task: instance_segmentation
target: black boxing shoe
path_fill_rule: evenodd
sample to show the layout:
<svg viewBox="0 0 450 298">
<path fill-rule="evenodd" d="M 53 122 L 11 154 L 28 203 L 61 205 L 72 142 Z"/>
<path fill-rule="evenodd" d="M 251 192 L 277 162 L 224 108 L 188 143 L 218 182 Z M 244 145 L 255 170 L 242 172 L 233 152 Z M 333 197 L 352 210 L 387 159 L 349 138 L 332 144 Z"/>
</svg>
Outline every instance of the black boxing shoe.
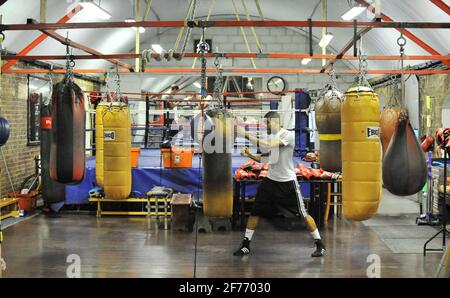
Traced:
<svg viewBox="0 0 450 298">
<path fill-rule="evenodd" d="M 234 256 L 244 256 L 250 254 L 250 240 L 249 240 L 246 238 L 245 237 L 241 245 L 241 246 L 238 250 L 233 253 Z"/>
<path fill-rule="evenodd" d="M 314 257 L 320 257 L 324 256 L 326 250 L 324 245 L 322 241 L 320 239 L 315 241 L 316 249 L 312 254 L 311 256 Z"/>
</svg>

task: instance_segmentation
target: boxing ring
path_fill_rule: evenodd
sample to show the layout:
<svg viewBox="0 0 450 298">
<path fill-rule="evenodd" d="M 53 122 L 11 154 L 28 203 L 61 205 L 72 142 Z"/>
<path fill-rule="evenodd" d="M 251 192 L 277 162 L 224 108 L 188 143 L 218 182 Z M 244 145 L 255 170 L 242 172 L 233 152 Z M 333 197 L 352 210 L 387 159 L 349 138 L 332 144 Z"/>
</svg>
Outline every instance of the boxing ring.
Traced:
<svg viewBox="0 0 450 298">
<path fill-rule="evenodd" d="M 172 188 L 175 192 L 190 193 L 197 197 L 199 193 L 201 198 L 202 188 L 202 170 L 200 164 L 199 155 L 193 155 L 192 168 L 162 168 L 161 165 L 160 149 L 141 149 L 141 154 L 138 161 L 138 167 L 132 169 L 132 194 L 135 196 L 145 196 L 148 191 L 155 185 L 161 185 Z M 74 204 L 76 205 L 89 203 L 89 191 L 96 186 L 95 181 L 95 157 L 86 157 L 86 167 L 85 176 L 82 182 L 77 185 L 66 185 L 66 193 L 65 204 Z M 239 149 L 232 155 L 232 168 L 233 172 L 245 162 L 249 159 L 239 155 Z M 252 185 L 247 188 L 246 194 L 250 196 L 254 195 L 256 191 L 256 185 Z M 300 157 L 294 157 L 294 163 L 304 163 Z"/>
</svg>

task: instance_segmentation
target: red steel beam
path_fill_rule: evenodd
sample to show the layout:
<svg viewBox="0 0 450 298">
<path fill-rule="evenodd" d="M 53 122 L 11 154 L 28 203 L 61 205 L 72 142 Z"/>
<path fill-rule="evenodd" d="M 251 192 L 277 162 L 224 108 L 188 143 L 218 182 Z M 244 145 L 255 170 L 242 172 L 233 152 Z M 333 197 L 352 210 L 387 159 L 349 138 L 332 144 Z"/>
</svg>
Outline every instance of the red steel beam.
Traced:
<svg viewBox="0 0 450 298">
<path fill-rule="evenodd" d="M 440 53 L 434 49 L 429 45 L 423 41 L 418 37 L 412 33 L 404 27 L 402 28 L 395 28 L 397 31 L 402 32 L 407 37 L 421 47 L 426 51 L 431 54 L 434 55 L 440 55 Z M 375 13 L 375 8 L 368 3 L 364 0 L 355 0 L 359 3 L 367 7 L 367 9 L 373 13 Z M 388 16 L 382 13 L 380 15 L 381 19 L 388 23 L 390 23 L 394 22 L 394 20 Z M 448 61 L 443 60 L 442 62 L 448 66 L 449 68 L 450 66 L 450 62 Z"/>
<path fill-rule="evenodd" d="M 322 69 L 305 69 L 283 68 L 250 69 L 246 68 L 235 68 L 231 69 L 224 69 L 223 73 L 237 73 L 260 74 L 320 74 Z M 450 69 L 442 70 L 433 70 L 429 69 L 421 70 L 414 70 L 406 69 L 404 70 L 368 70 L 367 74 L 402 74 L 400 73 L 409 74 L 427 75 L 432 74 L 450 74 Z M 203 70 L 199 68 L 194 69 L 190 68 L 151 68 L 143 70 L 146 73 L 162 74 L 183 73 L 199 73 Z M 51 72 L 58 73 L 66 73 L 65 69 L 50 70 L 46 69 L 9 69 L 3 73 L 20 73 L 24 74 L 43 73 L 47 73 Z M 105 73 L 109 71 L 105 69 L 74 69 L 73 73 L 88 73 L 92 74 L 99 73 Z M 345 74 L 354 75 L 360 72 L 357 70 L 336 70 L 336 74 Z M 216 73 L 216 68 L 208 68 L 206 71 L 210 73 Z M 119 69 L 119 73 L 129 73 L 129 69 Z"/>
<path fill-rule="evenodd" d="M 59 34 L 54 31 L 48 30 L 41 30 L 41 32 L 58 41 L 65 45 L 79 49 L 87 53 L 98 56 L 104 55 L 102 53 L 95 50 L 79 43 L 73 41 Z M 109 58 L 104 59 L 116 65 L 118 65 L 127 69 L 130 71 L 134 72 L 134 70 L 132 66 L 128 64 L 122 62 L 118 60 Z"/>
<path fill-rule="evenodd" d="M 305 58 L 318 59 L 332 59 L 353 60 L 357 60 L 360 58 L 354 56 L 337 54 L 315 54 L 311 56 L 308 54 L 298 53 L 219 53 L 208 53 L 204 56 L 207 58 L 223 57 L 224 58 L 244 58 L 277 59 L 301 59 Z M 91 55 L 73 55 L 72 57 L 76 60 L 115 59 L 113 58 L 130 59 L 141 58 L 142 54 L 93 54 Z M 66 55 L 27 55 L 23 56 L 15 55 L 6 55 L 1 58 L 7 60 L 21 60 L 25 61 L 46 60 L 66 60 Z M 450 55 L 411 55 L 402 57 L 405 60 L 450 60 Z M 377 56 L 367 56 L 367 60 L 376 60 L 395 61 L 401 60 L 401 57 L 397 55 L 381 55 Z M 200 57 L 200 54 L 196 53 L 185 53 L 183 57 L 190 58 Z M 152 54 L 155 59 L 157 54 Z"/>
<path fill-rule="evenodd" d="M 34 40 L 22 50 L 16 55 L 26 55 L 44 41 L 48 36 L 45 34 L 41 34 Z M 70 19 L 82 10 L 84 8 L 80 5 L 77 5 L 75 8 L 60 19 L 57 22 L 57 24 L 63 24 L 67 23 Z M 19 60 L 10 60 L 2 67 L 2 71 L 5 71 L 15 65 L 18 61 Z"/>
<path fill-rule="evenodd" d="M 449 15 L 450 15 L 450 7 L 445 3 L 441 0 L 429 0 L 438 7 Z"/>
<path fill-rule="evenodd" d="M 0 25 L 0 31 L 35 30 L 81 29 L 118 28 L 145 27 L 153 27 L 157 28 L 170 27 L 188 27 L 191 23 L 182 21 L 143 21 L 139 22 L 92 22 L 57 24 L 51 23 L 27 24 L 12 24 Z M 309 21 L 224 21 L 203 21 L 204 27 L 309 27 Z M 411 28 L 434 29 L 450 29 L 450 22 L 392 22 L 358 22 L 358 27 L 362 28 L 366 27 L 377 28 Z M 312 27 L 349 28 L 353 28 L 353 22 L 345 21 L 312 21 Z M 197 27 L 202 23 L 197 23 Z"/>
<path fill-rule="evenodd" d="M 354 38 L 352 38 L 352 39 L 348 41 L 346 45 L 339 51 L 335 58 L 333 58 L 326 63 L 322 68 L 321 72 L 323 73 L 333 64 L 338 60 L 350 60 L 348 59 L 344 59 L 344 55 L 354 46 Z M 373 28 L 367 27 L 366 27 L 357 32 L 356 37 L 357 40 L 361 39 L 363 35 L 370 31 Z M 360 59 L 357 57 L 353 57 L 356 58 L 352 60 Z"/>
</svg>

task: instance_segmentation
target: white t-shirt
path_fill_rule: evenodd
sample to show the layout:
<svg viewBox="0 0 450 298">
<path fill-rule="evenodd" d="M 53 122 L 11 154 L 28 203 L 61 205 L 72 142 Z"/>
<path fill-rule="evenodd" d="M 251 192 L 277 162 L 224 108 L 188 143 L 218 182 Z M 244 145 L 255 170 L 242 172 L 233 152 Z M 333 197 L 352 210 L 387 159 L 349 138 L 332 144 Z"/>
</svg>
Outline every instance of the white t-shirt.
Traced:
<svg viewBox="0 0 450 298">
<path fill-rule="evenodd" d="M 279 132 L 274 135 L 270 135 L 269 138 L 271 140 L 280 140 L 284 146 L 274 148 L 269 151 L 269 172 L 267 176 L 269 179 L 280 182 L 285 182 L 289 181 L 296 180 L 296 176 L 294 167 L 293 158 L 295 142 L 295 134 L 293 131 L 289 131 L 283 128 L 281 128 Z"/>
</svg>

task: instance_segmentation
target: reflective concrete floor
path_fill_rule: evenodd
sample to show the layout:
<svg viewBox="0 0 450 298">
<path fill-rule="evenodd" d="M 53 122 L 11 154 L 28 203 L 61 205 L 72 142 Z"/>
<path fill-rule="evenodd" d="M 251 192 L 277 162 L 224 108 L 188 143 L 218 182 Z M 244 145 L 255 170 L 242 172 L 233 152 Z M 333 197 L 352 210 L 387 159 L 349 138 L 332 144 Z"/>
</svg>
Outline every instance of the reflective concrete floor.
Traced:
<svg viewBox="0 0 450 298">
<path fill-rule="evenodd" d="M 4 232 L 3 255 L 7 263 L 6 277 L 65 277 L 69 263 L 67 263 L 68 256 L 78 255 L 80 260 L 81 277 L 192 277 L 194 273 L 195 233 L 187 233 L 158 230 L 155 223 L 145 218 L 108 217 L 98 218 L 92 215 L 78 214 L 65 214 L 62 218 L 48 219 L 41 215 L 7 228 Z M 242 258 L 231 255 L 242 239 L 242 232 L 235 231 L 204 234 L 198 234 L 196 272 L 196 277 L 367 277 L 368 255 L 379 256 L 381 277 L 432 277 L 439 263 L 440 253 L 430 254 L 425 257 L 417 253 L 394 253 L 371 227 L 361 223 L 348 222 L 342 219 L 337 219 L 329 222 L 322 232 L 328 251 L 324 258 L 314 259 L 310 257 L 314 245 L 302 223 L 295 223 L 293 232 L 286 230 L 281 223 L 264 221 L 256 232 L 252 244 L 252 255 Z M 393 224 L 397 221 L 405 221 L 404 217 L 390 216 L 388 225 Z"/>
</svg>

